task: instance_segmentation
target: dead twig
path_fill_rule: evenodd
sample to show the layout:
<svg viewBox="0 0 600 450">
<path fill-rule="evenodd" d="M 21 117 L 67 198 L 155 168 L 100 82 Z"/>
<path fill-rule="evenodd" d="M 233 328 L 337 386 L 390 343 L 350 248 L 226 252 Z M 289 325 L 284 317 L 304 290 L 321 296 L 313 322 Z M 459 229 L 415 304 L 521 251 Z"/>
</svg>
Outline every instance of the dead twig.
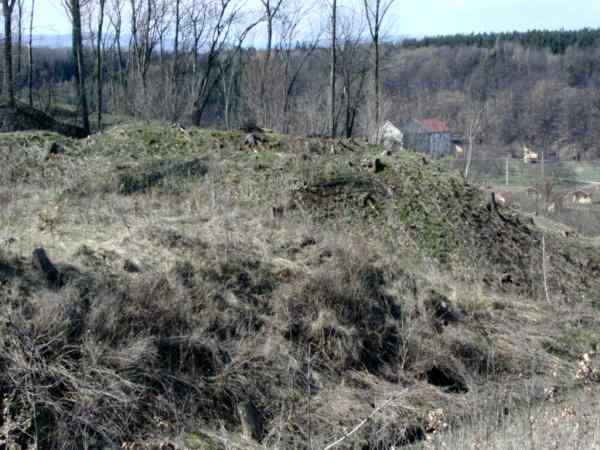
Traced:
<svg viewBox="0 0 600 450">
<path fill-rule="evenodd" d="M 394 399 L 395 401 L 396 396 L 392 396 L 372 411 L 370 415 L 365 418 L 360 422 L 352 429 L 343 436 L 334 442 L 326 446 L 323 450 L 329 450 L 339 445 L 349 437 L 356 433 L 363 427 L 380 411 L 390 404 Z"/>
<path fill-rule="evenodd" d="M 546 253 L 546 248 L 545 235 L 542 235 L 542 263 L 543 279 L 545 296 L 547 303 L 551 303 L 549 295 L 547 279 Z"/>
</svg>

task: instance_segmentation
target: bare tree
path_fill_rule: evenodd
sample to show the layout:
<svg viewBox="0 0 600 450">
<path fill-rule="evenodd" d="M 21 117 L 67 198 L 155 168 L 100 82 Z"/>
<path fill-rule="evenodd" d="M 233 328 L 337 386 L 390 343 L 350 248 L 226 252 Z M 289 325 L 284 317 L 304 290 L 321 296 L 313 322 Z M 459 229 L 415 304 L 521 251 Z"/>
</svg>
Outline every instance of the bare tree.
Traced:
<svg viewBox="0 0 600 450">
<path fill-rule="evenodd" d="M 116 48 L 116 54 L 117 60 L 119 81 L 121 86 L 125 87 L 125 63 L 123 53 L 122 44 L 121 44 L 123 20 L 123 13 L 122 0 L 112 0 L 110 11 L 108 17 L 114 31 L 114 44 Z"/>
<path fill-rule="evenodd" d="M 267 27 L 266 56 L 266 62 L 270 59 L 272 52 L 273 45 L 274 27 L 274 22 L 283 4 L 283 0 L 260 0 L 264 8 L 265 12 L 265 19 Z"/>
<path fill-rule="evenodd" d="M 362 38 L 365 28 L 364 20 L 356 16 L 354 10 L 349 10 L 347 14 L 342 14 L 338 19 L 339 23 L 338 40 L 338 63 L 341 80 L 343 84 L 344 122 L 344 133 L 346 138 L 352 138 L 360 105 L 364 102 L 364 93 L 367 76 L 370 68 L 367 51 L 362 43 Z"/>
<path fill-rule="evenodd" d="M 269 73 L 272 54 L 274 31 L 274 23 L 283 5 L 283 0 L 260 0 L 264 10 L 265 20 L 267 28 L 267 34 L 266 49 L 264 55 L 264 63 L 262 69 L 262 74 L 260 82 L 259 98 L 262 103 L 262 121 L 264 125 L 270 124 L 270 115 L 267 111 L 267 103 L 265 97 L 266 90 L 265 87 L 266 79 Z"/>
<path fill-rule="evenodd" d="M 374 107 L 374 124 L 376 132 L 376 139 L 378 141 L 381 109 L 380 81 L 381 63 L 380 44 L 383 22 L 395 0 L 363 0 L 364 10 L 374 51 L 373 84 L 375 106 Z"/>
<path fill-rule="evenodd" d="M 147 85 L 147 76 L 151 61 L 157 42 L 156 0 L 130 0 L 131 28 L 132 49 L 131 54 L 133 58 L 133 65 L 137 75 L 142 82 L 142 86 L 145 92 Z"/>
<path fill-rule="evenodd" d="M 474 99 L 471 105 L 465 116 L 465 136 L 467 140 L 466 162 L 465 165 L 464 178 L 468 181 L 470 174 L 474 144 L 477 138 L 480 134 L 482 130 L 483 117 L 485 109 L 485 107 L 475 103 Z"/>
<path fill-rule="evenodd" d="M 192 35 L 192 77 L 196 79 L 199 68 L 200 48 L 207 30 L 208 14 L 208 9 L 203 4 L 199 4 L 198 0 L 193 0 L 191 9 L 189 15 L 190 26 Z"/>
<path fill-rule="evenodd" d="M 82 4 L 81 0 L 65 0 L 65 5 L 72 23 L 72 46 L 76 77 L 77 92 L 79 100 L 79 105 L 83 128 L 85 133 L 89 134 L 90 130 L 89 113 L 86 89 L 85 63 L 83 51 L 83 46 L 81 12 Z"/>
<path fill-rule="evenodd" d="M 181 0 L 175 0 L 175 13 L 174 17 L 175 25 L 174 46 L 173 53 L 173 68 L 172 72 L 173 84 L 174 98 L 173 121 L 177 121 L 179 114 L 179 104 L 178 100 L 179 96 L 179 48 L 180 42 L 181 20 L 180 8 L 181 4 Z"/>
<path fill-rule="evenodd" d="M 5 83 L 9 99 L 9 104 L 12 108 L 16 106 L 13 68 L 12 41 L 12 16 L 16 0 L 2 0 L 4 18 L 5 50 Z"/>
<path fill-rule="evenodd" d="M 312 41 L 307 42 L 304 49 L 296 49 L 295 44 L 300 28 L 305 24 L 302 19 L 312 5 L 303 5 L 286 15 L 282 20 L 282 37 L 280 47 L 281 58 L 283 58 L 285 86 L 283 108 L 283 133 L 290 133 L 291 120 L 290 113 L 292 106 L 294 92 L 298 84 L 304 69 L 318 47 L 320 42 L 323 30 L 313 34 Z"/>
<path fill-rule="evenodd" d="M 16 70 L 17 78 L 18 80 L 22 70 L 23 39 L 23 20 L 24 6 L 25 0 L 17 0 L 17 14 L 18 26 L 17 31 L 18 35 L 17 40 L 17 66 Z"/>
<path fill-rule="evenodd" d="M 167 45 L 165 41 L 168 40 L 168 35 L 171 30 L 170 11 L 169 0 L 163 0 L 155 7 L 156 13 L 155 21 L 156 25 L 156 29 L 159 45 L 159 64 L 163 85 L 167 74 L 167 68 L 165 63 L 166 51 L 167 51 L 166 47 Z"/>
<path fill-rule="evenodd" d="M 330 129 L 331 137 L 335 139 L 337 132 L 336 109 L 336 87 L 337 65 L 337 40 L 337 0 L 332 0 L 331 31 L 331 56 L 330 79 Z"/>
<path fill-rule="evenodd" d="M 224 52 L 219 64 L 219 76 L 221 83 L 223 98 L 223 114 L 226 128 L 231 128 L 232 124 L 232 113 L 236 102 L 239 103 L 241 88 L 240 90 L 243 63 L 242 60 L 242 45 L 245 39 L 246 30 L 244 30 L 241 35 L 237 36 L 237 45 L 231 50 Z"/>
<path fill-rule="evenodd" d="M 211 87 L 216 81 L 213 75 L 216 71 L 219 53 L 225 47 L 232 25 L 237 17 L 238 11 L 235 7 L 233 0 L 221 0 L 215 5 L 216 9 L 215 20 L 211 30 L 208 44 L 207 59 L 204 71 L 201 78 L 194 103 L 193 121 L 195 125 L 199 126 L 208 103 Z"/>
<path fill-rule="evenodd" d="M 103 90 L 103 33 L 105 10 L 106 0 L 98 0 L 98 13 L 97 36 L 96 61 L 96 72 L 97 94 L 97 124 L 99 131 L 102 127 Z"/>
<path fill-rule="evenodd" d="M 28 54 L 28 96 L 29 106 L 33 107 L 33 74 L 34 70 L 33 61 L 33 28 L 34 18 L 35 4 L 35 0 L 31 0 L 31 7 L 30 16 L 29 31 Z"/>
</svg>

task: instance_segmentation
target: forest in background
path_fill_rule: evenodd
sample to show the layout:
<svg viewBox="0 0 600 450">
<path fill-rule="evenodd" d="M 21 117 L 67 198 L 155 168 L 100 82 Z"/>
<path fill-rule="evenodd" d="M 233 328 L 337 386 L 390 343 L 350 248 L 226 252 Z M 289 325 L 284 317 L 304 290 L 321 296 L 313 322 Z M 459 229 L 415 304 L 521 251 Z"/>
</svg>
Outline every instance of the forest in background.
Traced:
<svg viewBox="0 0 600 450">
<path fill-rule="evenodd" d="M 510 149 L 526 145 L 548 151 L 559 151 L 563 159 L 599 159 L 600 109 L 600 30 L 511 32 L 447 36 L 391 42 L 385 38 L 395 27 L 387 13 L 393 1 L 368 0 L 354 8 L 315 4 L 307 5 L 291 0 L 263 0 L 254 10 L 235 0 L 107 0 L 67 0 L 68 12 L 79 4 L 81 18 L 83 87 L 78 90 L 76 53 L 63 49 L 35 48 L 29 54 L 27 42 L 27 22 L 36 18 L 26 0 L 5 0 L 18 6 L 12 12 L 13 71 L 17 97 L 51 113 L 70 105 L 82 113 L 79 91 L 87 94 L 85 109 L 93 110 L 98 127 L 103 123 L 102 115 L 122 118 L 155 119 L 227 128 L 254 124 L 283 133 L 372 138 L 378 126 L 386 120 L 399 124 L 410 118 L 437 117 L 447 122 L 458 137 L 468 136 L 487 149 L 486 157 L 502 156 Z M 311 12 L 317 5 L 331 13 L 319 22 Z M 266 36 L 260 48 L 251 48 L 249 36 Z M 2 71 L 7 73 L 5 56 Z"/>
</svg>

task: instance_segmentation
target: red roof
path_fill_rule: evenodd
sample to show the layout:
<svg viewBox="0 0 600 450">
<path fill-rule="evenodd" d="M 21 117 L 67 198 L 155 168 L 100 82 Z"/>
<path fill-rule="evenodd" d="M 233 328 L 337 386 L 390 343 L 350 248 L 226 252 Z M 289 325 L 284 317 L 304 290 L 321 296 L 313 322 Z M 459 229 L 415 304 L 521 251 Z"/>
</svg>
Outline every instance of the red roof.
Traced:
<svg viewBox="0 0 600 450">
<path fill-rule="evenodd" d="M 418 123 L 432 133 L 448 133 L 451 131 L 445 123 L 438 119 L 422 119 L 417 121 Z"/>
</svg>

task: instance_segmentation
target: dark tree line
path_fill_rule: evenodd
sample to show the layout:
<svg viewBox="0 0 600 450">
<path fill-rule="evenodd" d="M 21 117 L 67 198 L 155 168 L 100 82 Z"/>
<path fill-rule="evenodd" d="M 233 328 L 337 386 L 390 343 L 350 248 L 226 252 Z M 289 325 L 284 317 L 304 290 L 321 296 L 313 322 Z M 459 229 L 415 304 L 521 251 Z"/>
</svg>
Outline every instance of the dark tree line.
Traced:
<svg viewBox="0 0 600 450">
<path fill-rule="evenodd" d="M 386 73 L 384 98 L 388 101 L 387 116 L 399 120 L 416 116 L 434 116 L 446 120 L 453 129 L 464 135 L 470 124 L 470 111 L 483 110 L 480 140 L 492 146 L 528 145 L 543 149 L 559 150 L 567 157 L 600 158 L 600 47 L 586 48 L 570 47 L 558 55 L 547 49 L 526 48 L 518 43 L 497 41 L 493 47 L 465 46 L 426 47 L 414 49 L 392 50 Z"/>
<path fill-rule="evenodd" d="M 600 42 L 600 29 L 585 29 L 569 31 L 565 30 L 554 31 L 546 30 L 532 30 L 524 32 L 478 33 L 447 35 L 443 36 L 427 37 L 420 39 L 405 39 L 401 45 L 406 48 L 413 48 L 450 46 L 451 47 L 474 46 L 485 48 L 494 48 L 498 41 L 517 43 L 524 47 L 538 49 L 548 49 L 554 54 L 563 54 L 570 48 L 587 48 L 596 47 Z"/>
</svg>

